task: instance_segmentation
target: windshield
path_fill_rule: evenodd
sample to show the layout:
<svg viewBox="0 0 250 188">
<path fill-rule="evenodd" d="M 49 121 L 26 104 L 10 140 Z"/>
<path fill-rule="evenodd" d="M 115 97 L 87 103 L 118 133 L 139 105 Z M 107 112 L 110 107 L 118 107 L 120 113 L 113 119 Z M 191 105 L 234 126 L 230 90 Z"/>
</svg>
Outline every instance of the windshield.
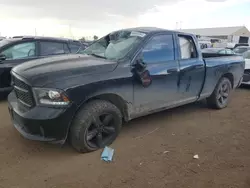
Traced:
<svg viewBox="0 0 250 188">
<path fill-rule="evenodd" d="M 119 31 L 111 33 L 108 35 L 102 38 L 88 47 L 88 48 L 84 50 L 79 52 L 79 53 L 97 56 L 98 57 L 113 60 L 117 60 L 122 58 L 126 56 L 126 55 L 129 51 L 137 46 L 146 35 L 146 34 L 141 32 L 135 31 L 131 31 L 125 30 L 127 31 L 122 30 L 124 31 Z"/>
<path fill-rule="evenodd" d="M 242 54 L 248 50 L 247 46 L 246 48 L 241 48 L 243 47 L 239 48 L 236 48 L 233 50 L 235 53 Z"/>
</svg>

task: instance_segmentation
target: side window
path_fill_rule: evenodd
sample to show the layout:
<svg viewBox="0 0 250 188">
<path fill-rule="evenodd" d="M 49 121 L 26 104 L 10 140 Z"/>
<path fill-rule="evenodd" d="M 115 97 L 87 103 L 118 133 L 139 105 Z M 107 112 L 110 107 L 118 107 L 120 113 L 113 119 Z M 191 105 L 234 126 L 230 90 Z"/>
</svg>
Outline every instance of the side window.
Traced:
<svg viewBox="0 0 250 188">
<path fill-rule="evenodd" d="M 145 63 L 154 63 L 163 62 L 176 59 L 175 58 L 174 55 L 174 50 L 173 39 L 172 35 L 157 35 L 159 36 L 155 36 L 152 38 L 150 40 L 143 49 L 142 52 L 143 57 L 143 61 L 145 61 Z"/>
<path fill-rule="evenodd" d="M 81 46 L 80 44 L 74 43 L 69 43 L 69 46 L 71 53 L 77 53 L 79 50 Z"/>
<path fill-rule="evenodd" d="M 6 56 L 6 60 L 12 60 L 26 58 L 33 57 L 35 56 L 36 48 L 36 43 L 34 42 L 27 42 L 23 43 L 20 43 L 10 47 L 2 52 L 0 53 Z"/>
<path fill-rule="evenodd" d="M 66 44 L 58 42 L 53 42 L 41 41 L 40 44 L 40 55 L 42 56 L 55 55 L 69 53 L 69 50 Z"/>
<path fill-rule="evenodd" d="M 181 59 L 184 59 L 197 58 L 198 56 L 194 41 L 193 41 L 192 37 L 188 36 L 179 36 L 179 40 L 181 55 Z"/>
</svg>

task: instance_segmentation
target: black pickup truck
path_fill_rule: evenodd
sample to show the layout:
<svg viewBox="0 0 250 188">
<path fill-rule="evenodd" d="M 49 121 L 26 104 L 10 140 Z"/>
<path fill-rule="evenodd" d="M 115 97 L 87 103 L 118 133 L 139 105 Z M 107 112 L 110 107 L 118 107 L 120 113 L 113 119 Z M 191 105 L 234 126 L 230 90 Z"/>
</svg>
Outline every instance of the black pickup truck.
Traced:
<svg viewBox="0 0 250 188">
<path fill-rule="evenodd" d="M 217 109 L 221 109 L 227 106 L 232 90 L 239 86 L 242 80 L 245 63 L 241 56 L 234 55 L 223 57 L 219 56 L 206 58 L 199 49 L 197 40 L 194 35 L 156 28 L 133 28 L 112 32 L 92 44 L 80 54 L 56 56 L 27 62 L 12 68 L 12 80 L 14 89 L 8 97 L 9 111 L 15 127 L 27 139 L 51 142 L 64 143 L 68 137 L 74 148 L 80 152 L 92 151 L 110 144 L 115 140 L 121 129 L 123 121 L 128 121 L 134 118 L 201 100 L 206 99 L 209 106 Z"/>
</svg>

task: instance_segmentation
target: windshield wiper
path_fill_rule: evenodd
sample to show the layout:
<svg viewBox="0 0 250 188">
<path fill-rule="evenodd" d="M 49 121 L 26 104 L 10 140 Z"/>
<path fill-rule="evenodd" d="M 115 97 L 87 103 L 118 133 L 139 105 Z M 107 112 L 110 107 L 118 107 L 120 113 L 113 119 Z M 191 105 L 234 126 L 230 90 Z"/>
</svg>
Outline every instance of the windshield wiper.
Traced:
<svg viewBox="0 0 250 188">
<path fill-rule="evenodd" d="M 106 57 L 104 56 L 98 55 L 94 53 L 91 53 L 86 55 L 91 55 L 95 57 L 106 59 Z"/>
</svg>

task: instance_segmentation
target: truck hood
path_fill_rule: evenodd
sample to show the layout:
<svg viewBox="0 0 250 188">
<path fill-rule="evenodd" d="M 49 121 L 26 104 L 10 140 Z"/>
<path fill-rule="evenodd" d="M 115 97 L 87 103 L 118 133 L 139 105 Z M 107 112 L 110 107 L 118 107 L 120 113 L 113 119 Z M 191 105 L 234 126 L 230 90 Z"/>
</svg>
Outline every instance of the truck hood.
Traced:
<svg viewBox="0 0 250 188">
<path fill-rule="evenodd" d="M 111 61 L 105 59 L 99 58 L 93 56 L 85 55 L 73 54 L 68 55 L 63 55 L 50 57 L 29 61 L 13 68 L 12 71 L 22 77 L 26 79 L 32 86 L 41 87 L 53 82 L 60 81 L 73 77 L 82 75 L 86 75 L 95 74 L 113 71 L 117 67 L 117 62 Z"/>
</svg>

